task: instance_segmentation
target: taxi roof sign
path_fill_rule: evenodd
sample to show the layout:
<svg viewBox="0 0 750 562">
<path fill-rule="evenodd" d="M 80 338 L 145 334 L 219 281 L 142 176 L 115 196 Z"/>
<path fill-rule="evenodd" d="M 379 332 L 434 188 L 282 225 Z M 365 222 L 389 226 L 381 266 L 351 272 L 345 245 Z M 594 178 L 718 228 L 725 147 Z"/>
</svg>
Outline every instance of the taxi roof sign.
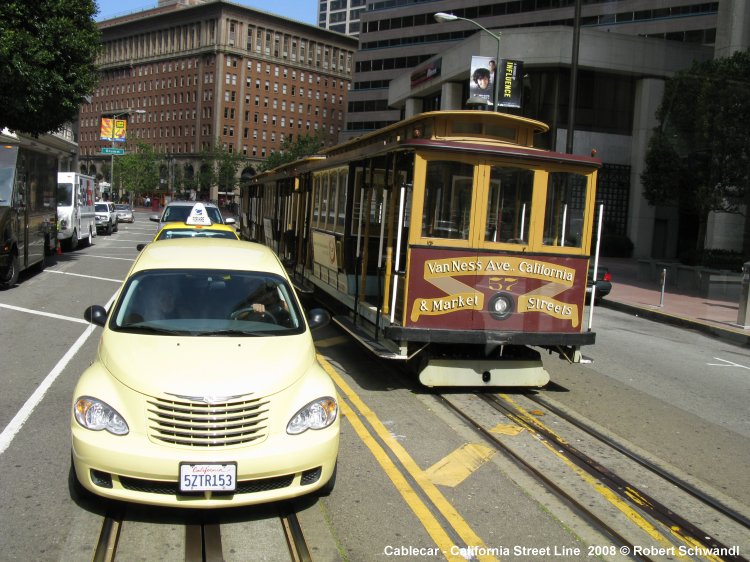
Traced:
<svg viewBox="0 0 750 562">
<path fill-rule="evenodd" d="M 190 214 L 184 224 L 190 225 L 199 226 L 210 226 L 212 223 L 208 215 L 204 204 L 199 202 L 193 206 Z"/>
</svg>

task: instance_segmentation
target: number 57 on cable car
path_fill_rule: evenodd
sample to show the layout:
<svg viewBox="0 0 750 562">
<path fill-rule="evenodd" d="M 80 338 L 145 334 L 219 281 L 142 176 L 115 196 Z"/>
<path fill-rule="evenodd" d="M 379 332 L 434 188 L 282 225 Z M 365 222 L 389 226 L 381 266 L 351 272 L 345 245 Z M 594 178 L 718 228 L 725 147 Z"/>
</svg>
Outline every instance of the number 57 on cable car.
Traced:
<svg viewBox="0 0 750 562">
<path fill-rule="evenodd" d="M 574 362 L 581 359 L 580 347 L 594 343 L 595 333 L 584 329 L 584 305 L 594 223 L 596 181 L 600 160 L 533 148 L 534 134 L 549 130 L 544 123 L 512 115 L 479 111 L 427 112 L 323 151 L 319 156 L 306 158 L 257 175 L 242 191 L 241 214 L 243 236 L 271 245 L 294 272 L 294 277 L 343 313 L 333 319 L 379 356 L 408 361 L 426 386 L 544 386 L 549 380 L 538 349 L 546 349 Z"/>
</svg>

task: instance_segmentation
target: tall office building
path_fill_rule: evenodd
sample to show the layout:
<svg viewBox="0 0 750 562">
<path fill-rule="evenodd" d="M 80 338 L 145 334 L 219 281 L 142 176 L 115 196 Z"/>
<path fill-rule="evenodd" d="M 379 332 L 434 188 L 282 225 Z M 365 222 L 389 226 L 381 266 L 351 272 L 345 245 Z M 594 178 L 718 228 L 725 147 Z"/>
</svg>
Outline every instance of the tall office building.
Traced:
<svg viewBox="0 0 750 562">
<path fill-rule="evenodd" d="M 744 0 L 701 2 L 686 0 L 664 0 L 645 3 L 638 0 L 580 0 L 580 34 L 574 33 L 575 0 L 456 0 L 368 0 L 367 11 L 361 14 L 360 48 L 356 56 L 352 90 L 349 94 L 345 138 L 357 136 L 419 112 L 441 109 L 469 109 L 472 56 L 522 61 L 522 108 L 502 108 L 550 124 L 550 131 L 536 140 L 542 147 L 588 155 L 594 148 L 604 164 L 599 176 L 598 199 L 604 203 L 604 232 L 609 236 L 627 236 L 634 244 L 633 256 L 671 259 L 691 250 L 696 238 L 697 218 L 677 206 L 651 206 L 642 195 L 641 178 L 648 141 L 657 122 L 655 116 L 667 78 L 694 62 L 731 54 L 750 45 L 750 9 Z M 706 248 L 742 250 L 742 216 L 713 213 L 709 220 Z M 459 17 L 438 22 L 433 16 L 442 11 Z M 579 62 L 576 74 L 570 72 L 573 59 Z"/>
<path fill-rule="evenodd" d="M 319 0 L 318 9 L 318 25 L 323 28 L 353 36 L 358 36 L 360 31 L 360 14 L 365 10 L 366 0 Z"/>
<path fill-rule="evenodd" d="M 195 177 L 200 168 L 200 152 L 217 146 L 248 158 L 242 174 L 254 174 L 253 165 L 281 147 L 283 141 L 318 133 L 330 144 L 335 143 L 344 124 L 345 104 L 357 43 L 355 38 L 220 0 L 174 0 L 162 2 L 155 8 L 100 22 L 103 46 L 98 62 L 102 78 L 90 102 L 82 106 L 80 114 L 80 158 L 83 169 L 100 173 L 111 158 L 100 154 L 111 143 L 100 140 L 101 117 L 119 116 L 128 119 L 128 144 L 141 140 L 151 146 L 166 162 L 162 172 L 170 188 L 179 190 L 179 179 Z M 215 200 L 223 196 L 215 191 L 201 194 Z"/>
<path fill-rule="evenodd" d="M 525 28 L 531 29 L 550 26 L 574 26 L 574 0 L 367 0 L 367 10 L 360 15 L 360 47 L 355 59 L 352 89 L 349 96 L 345 137 L 352 137 L 397 121 L 400 117 L 400 111 L 388 108 L 388 86 L 390 81 L 479 31 L 476 26 L 464 21 L 438 23 L 434 18 L 434 13 L 445 12 L 475 21 L 488 29 Z M 667 40 L 712 45 L 715 40 L 719 2 L 699 2 L 695 0 L 666 0 L 647 2 L 640 0 L 586 0 L 582 2 L 581 21 L 582 27 L 629 35 L 663 38 Z M 424 110 L 439 107 L 439 99 L 427 100 Z M 569 53 L 561 53 L 561 57 L 569 57 Z"/>
</svg>

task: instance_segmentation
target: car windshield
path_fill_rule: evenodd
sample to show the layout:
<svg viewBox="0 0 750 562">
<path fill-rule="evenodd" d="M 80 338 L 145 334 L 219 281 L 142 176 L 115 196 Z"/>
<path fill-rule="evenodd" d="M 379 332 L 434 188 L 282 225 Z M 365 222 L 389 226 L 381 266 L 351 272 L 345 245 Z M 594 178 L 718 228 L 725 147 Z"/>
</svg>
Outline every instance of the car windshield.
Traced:
<svg viewBox="0 0 750 562">
<path fill-rule="evenodd" d="M 188 205 L 168 205 L 165 210 L 163 215 L 161 218 L 161 222 L 185 222 L 189 217 L 193 207 Z M 218 207 L 210 207 L 206 206 L 206 211 L 209 217 L 212 222 L 221 224 L 224 222 Z"/>
<path fill-rule="evenodd" d="M 129 211 L 130 209 L 131 208 L 127 205 L 122 204 L 119 204 L 115 205 L 116 210 Z"/>
<path fill-rule="evenodd" d="M 156 240 L 183 238 L 193 238 L 197 237 L 206 238 L 238 239 L 236 235 L 230 231 L 223 230 L 203 229 L 192 229 L 182 228 L 180 229 L 163 229 Z"/>
<path fill-rule="evenodd" d="M 304 326 L 291 289 L 283 278 L 269 273 L 248 271 L 187 269 L 183 270 L 147 270 L 137 273 L 127 281 L 110 321 L 110 328 L 116 331 L 162 335 L 176 335 L 200 337 L 223 336 L 231 337 L 276 336 L 303 333 Z"/>
<path fill-rule="evenodd" d="M 109 210 L 107 204 L 95 204 L 95 211 L 100 212 L 106 212 Z"/>
</svg>

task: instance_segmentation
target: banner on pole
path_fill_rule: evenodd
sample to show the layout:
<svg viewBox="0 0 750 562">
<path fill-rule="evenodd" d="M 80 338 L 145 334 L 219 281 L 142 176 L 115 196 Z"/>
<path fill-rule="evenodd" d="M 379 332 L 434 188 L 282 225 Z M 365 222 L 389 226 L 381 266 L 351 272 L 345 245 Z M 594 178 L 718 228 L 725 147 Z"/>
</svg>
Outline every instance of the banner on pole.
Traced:
<svg viewBox="0 0 750 562">
<path fill-rule="evenodd" d="M 488 105 L 493 105 L 494 91 L 494 73 L 495 61 L 492 57 L 472 56 L 470 76 L 470 97 L 476 100 L 484 99 Z"/>
<path fill-rule="evenodd" d="M 101 121 L 100 136 L 100 140 L 104 140 L 114 142 L 125 142 L 127 133 L 127 121 L 123 119 L 102 118 Z"/>
<path fill-rule="evenodd" d="M 472 56 L 470 75 L 470 96 L 474 101 L 483 100 L 489 105 L 494 105 L 495 79 L 500 80 L 498 91 L 499 92 L 498 107 L 506 107 L 521 108 L 523 80 L 523 61 L 501 59 L 499 67 L 496 63 L 496 59 L 492 57 L 478 56 Z"/>
</svg>

